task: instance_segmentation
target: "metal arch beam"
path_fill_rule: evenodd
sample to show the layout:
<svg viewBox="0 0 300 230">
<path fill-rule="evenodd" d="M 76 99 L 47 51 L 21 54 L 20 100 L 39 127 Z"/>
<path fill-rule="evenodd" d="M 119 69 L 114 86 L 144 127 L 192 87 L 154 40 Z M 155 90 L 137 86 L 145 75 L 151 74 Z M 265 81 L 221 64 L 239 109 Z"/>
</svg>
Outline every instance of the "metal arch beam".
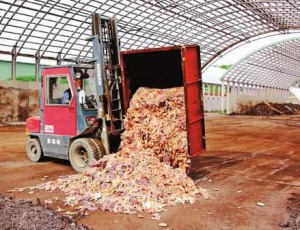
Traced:
<svg viewBox="0 0 300 230">
<path fill-rule="evenodd" d="M 175 41 L 177 38 L 178 41 L 179 35 L 177 31 L 177 34 L 176 39 L 174 38 L 173 38 Z M 190 21 L 192 19 L 184 17 L 186 18 L 186 21 Z M 159 7 L 163 9 L 165 9 L 165 6 L 164 8 L 161 4 Z M 157 6 L 157 5 L 152 3 L 152 6 Z M 149 33 L 151 30 L 151 28 L 149 28 L 148 31 Z M 185 42 L 188 42 L 186 39 Z M 168 12 L 170 11 L 165 11 Z M 165 25 L 167 24 L 162 24 Z M 149 3 L 148 1 L 147 3 Z M 175 13 L 174 15 L 176 15 Z M 163 27 L 162 25 L 161 27 Z M 219 31 L 221 31 L 220 29 Z M 151 4 L 151 3 L 150 2 L 150 4 Z M 162 12 L 162 14 L 163 14 L 163 13 Z M 147 17 L 146 16 L 146 18 L 147 18 Z M 167 21 L 167 20 L 166 19 L 166 21 Z M 146 33 L 145 32 L 145 34 L 146 34 Z M 228 34 L 228 33 L 227 32 L 227 34 Z M 132 35 L 132 37 L 133 37 L 133 36 Z M 182 43 L 182 42 L 181 41 L 181 43 Z M 150 42 L 150 44 L 151 44 L 151 43 Z M 174 43 L 173 44 L 174 46 Z M 183 44 L 184 44 L 184 43 L 183 42 Z M 130 48 L 130 47 L 129 46 L 129 48 Z"/>
<path fill-rule="evenodd" d="M 71 49 L 72 47 L 73 49 L 73 45 L 78 41 L 79 37 L 78 36 L 74 43 L 70 46 L 64 55 L 62 59 L 64 60 L 65 57 Z M 84 28 L 84 29 L 80 34 L 81 37 L 87 30 L 90 26 L 91 25 L 86 25 L 88 26 Z M 73 33 L 69 38 L 67 42 L 68 43 L 73 36 L 74 36 L 75 32 L 73 32 Z M 100 3 L 100 6 L 95 9 L 94 9 L 93 13 L 94 13 L 98 10 L 100 9 L 101 5 Z M 84 21 L 87 21 L 91 16 L 91 14 L 89 14 L 85 19 Z M 81 29 L 83 25 L 83 24 L 82 22 L 80 25 Z M 82 51 L 78 54 L 78 58 L 79 57 Z M 92 50 L 92 47 L 89 49 Z M 89 3 L 92 1 L 87 2 Z M 85 43 L 87 44 L 90 42 Z M 118 1 L 120 2 L 122 0 Z M 83 48 L 84 49 L 86 46 Z"/>
<path fill-rule="evenodd" d="M 138 35 L 135 35 L 137 34 L 132 33 L 129 31 L 125 31 L 121 29 L 121 30 L 118 31 L 122 32 L 122 30 L 124 34 L 126 33 L 132 35 L 131 38 Z M 64 59 L 65 57 L 71 49 L 78 39 L 76 39 L 76 40 L 69 48 L 65 54 L 63 58 Z M 86 32 L 89 27 L 89 24 L 88 26 L 84 28 L 84 29 L 80 35 L 80 36 Z M 113 6 L 110 7 L 103 12 L 102 14 L 104 14 L 113 8 Z M 140 35 L 138 36 L 141 38 L 147 38 L 146 36 Z M 122 0 L 119 0 L 115 3 L 119 3 L 123 1 Z M 82 52 L 81 52 L 77 55 L 80 56 Z M 99 10 L 100 7 L 95 10 L 95 11 Z M 122 26 L 122 22 L 119 23 L 119 28 L 121 23 Z M 169 45 L 173 45 L 175 44 L 169 43 Z M 120 36 L 120 40 L 121 39 L 124 37 Z M 154 42 L 157 40 L 151 40 Z M 84 57 L 85 57 L 88 55 L 86 54 Z M 92 48 L 88 49 L 91 50 L 92 50 Z M 122 20 L 122 19 L 123 18 L 119 19 Z M 85 45 L 84 49 L 86 47 Z M 149 44 L 151 44 L 150 42 Z"/>
<path fill-rule="evenodd" d="M 299 38 L 287 40 L 283 42 L 278 42 L 257 51 L 249 55 L 243 59 L 234 66 L 223 76 L 221 80 L 226 81 L 236 81 L 242 84 L 252 83 L 259 82 L 266 86 L 274 86 L 278 87 L 283 84 L 283 88 L 287 88 L 292 85 L 295 80 L 300 78 L 300 59 L 298 55 L 300 51 L 300 36 Z M 260 63 L 257 63 L 257 60 L 260 60 Z"/>
<path fill-rule="evenodd" d="M 24 3 L 27 2 L 36 4 L 41 5 L 39 2 L 33 2 L 29 0 L 25 0 L 27 1 L 22 1 L 23 5 L 22 3 L 22 8 L 25 9 L 35 11 L 37 11 L 37 9 L 28 7 L 27 6 L 23 6 Z M 40 12 L 53 16 L 60 17 L 60 15 L 53 13 L 42 10 Z M 2 0 L 0 2 L 2 4 L 10 5 L 18 7 L 20 6 L 14 3 L 12 3 L 10 4 Z M 67 17 L 64 18 L 75 20 L 73 21 L 81 22 L 80 20 L 74 19 L 70 17 L 65 16 Z"/>
<path fill-rule="evenodd" d="M 24 5 L 25 1 L 23 1 L 22 0 L 21 5 L 16 5 L 16 2 L 19 0 L 15 0 L 13 4 L 11 4 L 8 11 L 6 11 L 6 13 L 10 11 L 10 9 L 14 6 L 18 6 L 17 10 L 14 12 L 11 18 L 13 18 L 16 14 L 20 8 L 20 7 Z M 0 32 L 0 36 L 2 33 L 5 29 L 8 24 L 6 23 L 3 28 Z M 1 24 L 4 17 L 3 17 L 0 22 L 0 24 Z M 3 15 L 6 16 L 6 15 L 7 14 Z"/>
<path fill-rule="evenodd" d="M 183 18 L 184 20 L 181 22 L 183 23 L 187 21 L 192 21 L 199 25 L 202 25 L 203 23 L 195 19 L 191 18 L 188 17 L 182 14 L 177 13 L 172 11 L 173 10 L 168 10 L 168 12 L 170 12 L 174 14 L 174 15 L 178 15 L 178 16 Z M 230 34 L 226 32 L 216 28 L 209 26 L 205 25 L 209 28 L 217 31 L 218 32 L 222 33 L 228 36 L 232 36 Z M 148 2 L 146 3 L 153 5 L 151 6 L 155 6 L 156 5 L 150 2 Z M 160 8 L 165 10 L 165 8 L 160 6 Z M 165 26 L 167 22 L 166 22 L 161 26 Z M 143 0 L 144 2 L 146 1 L 144 0 Z"/>
<path fill-rule="evenodd" d="M 42 16 L 40 19 L 39 17 L 39 22 L 33 27 L 35 28 L 32 28 L 29 34 L 28 34 L 26 38 L 23 42 L 17 53 L 20 53 L 26 42 L 36 28 L 43 19 Z M 27 26 L 24 30 L 23 34 L 24 34 L 26 30 L 27 30 L 29 26 L 41 11 L 42 10 L 40 10 L 36 12 L 35 16 L 33 16 L 31 20 L 27 25 Z M 58 4 L 58 0 L 56 3 L 51 6 L 53 7 L 50 7 L 50 11 L 51 10 L 55 7 L 54 6 Z M 44 4 L 40 9 L 42 9 L 46 6 L 48 2 L 46 0 Z M 38 50 L 39 52 L 41 51 L 39 50 Z"/>
<path fill-rule="evenodd" d="M 249 37 L 245 39 L 243 39 L 231 44 L 224 48 L 216 52 L 208 59 L 206 61 L 203 65 L 202 68 L 204 69 L 211 63 L 219 56 L 229 49 L 233 48 L 239 44 L 245 42 L 250 39 L 257 37 L 259 35 L 254 35 L 256 36 Z M 278 30 L 274 31 L 268 31 L 264 33 L 258 34 L 261 35 L 267 34 L 273 32 L 278 32 L 281 30 Z M 292 29 L 300 29 L 300 24 L 299 27 Z"/>
<path fill-rule="evenodd" d="M 16 28 L 24 29 L 25 28 L 17 25 L 14 25 L 15 29 Z M 15 21 L 19 22 L 23 22 L 22 20 L 16 19 L 12 19 Z M 48 22 L 55 22 L 57 21 L 47 19 Z M 51 26 L 43 25 L 43 27 L 53 28 Z M 73 32 L 73 31 L 66 29 L 64 30 L 68 32 Z M 23 13 L 24 16 L 30 16 L 28 17 L 32 16 L 24 13 Z M 40 32 L 45 32 L 40 30 L 35 30 L 35 31 Z M 35 17 L 38 19 L 42 19 L 44 18 Z M 66 37 L 65 35 L 61 35 L 61 36 L 65 36 Z M 7 32 L 6 30 L 5 32 Z"/>
<path fill-rule="evenodd" d="M 184 22 L 186 22 L 190 20 L 190 18 L 187 18 L 188 19 Z M 227 33 L 227 35 L 230 35 L 230 33 Z M 219 2 L 221 2 L 220 0 Z M 244 4 L 246 4 L 245 2 Z M 232 13 L 231 11 L 230 13 Z M 213 26 L 212 28 L 214 28 Z M 207 64 L 209 64 L 208 62 Z M 203 22 L 202 23 L 203 25 Z M 209 27 L 209 26 L 208 25 L 208 27 Z M 268 30 L 268 32 L 269 32 L 269 31 Z M 178 36 L 177 35 L 177 37 L 178 37 Z M 204 39 L 205 39 L 205 38 L 204 37 Z"/>
<path fill-rule="evenodd" d="M 46 47 L 43 52 L 42 55 L 43 56 L 49 47 L 52 43 L 53 41 L 66 25 L 66 24 L 70 22 L 71 18 L 70 17 L 67 21 L 54 36 L 54 37 Z M 58 24 L 59 23 L 61 22 L 57 21 L 56 25 L 51 29 L 53 30 L 50 30 L 48 34 L 51 34 L 55 28 Z M 40 46 L 40 48 L 46 43 L 44 42 L 48 39 L 44 39 L 44 40 Z M 65 17 L 69 12 L 70 11 L 66 11 L 63 17 L 64 19 Z M 76 3 L 71 7 L 77 6 L 75 5 L 80 3 L 80 1 L 79 1 L 78 2 L 74 2 Z M 74 14 L 73 12 L 73 16 L 79 12 L 81 10 L 77 10 Z M 88 3 L 83 4 L 86 6 L 87 4 Z M 91 2 L 91 1 L 92 0 L 88 1 Z"/>
<path fill-rule="evenodd" d="M 259 8 L 251 7 L 249 8 L 253 10 L 254 10 L 256 13 L 261 14 L 260 10 L 261 12 L 262 10 L 262 14 L 267 15 L 267 17 L 263 18 L 268 21 L 268 24 L 273 24 L 273 23 L 278 26 L 276 27 L 278 28 L 274 27 L 273 28 L 274 30 L 279 29 L 281 29 L 285 27 L 269 13 L 267 12 L 262 8 L 258 7 Z M 240 0 L 240 1 L 249 6 L 257 6 L 257 3 L 259 2 L 247 2 L 244 0 Z"/>
<path fill-rule="evenodd" d="M 291 73 L 280 71 L 282 70 L 275 70 L 269 67 L 257 64 L 251 63 L 246 63 L 249 65 L 260 68 L 266 69 L 266 70 L 278 72 L 284 74 L 291 76 L 298 76 L 296 75 Z"/>
<path fill-rule="evenodd" d="M 152 42 L 156 42 L 157 40 L 149 38 L 150 37 L 145 36 L 146 33 L 145 32 L 142 36 L 141 34 L 137 35 L 131 32 L 136 26 L 134 25 L 130 28 L 127 30 L 123 29 L 125 28 L 124 25 L 121 20 L 125 17 L 121 17 L 119 20 L 119 24 L 118 27 L 121 27 L 121 31 L 120 29 L 119 32 L 123 32 L 125 36 L 125 34 L 130 34 L 131 36 L 132 37 L 127 39 L 129 40 L 133 38 L 133 37 L 137 36 L 141 38 L 146 38 L 150 40 Z M 103 13 L 104 14 L 110 10 L 111 10 L 113 6 L 109 7 L 111 8 L 106 9 Z M 130 20 L 130 21 L 126 23 L 126 25 L 130 24 L 131 21 L 132 23 L 132 20 Z M 169 45 L 174 45 L 174 43 L 166 43 Z M 87 26 L 83 32 L 84 33 L 88 28 Z M 120 0 L 116 2 L 118 3 L 123 1 L 121 0 Z M 124 36 L 120 36 L 120 39 L 124 38 Z M 144 19 L 147 19 L 147 17 L 144 17 Z M 121 9 L 123 10 L 126 8 Z M 163 34 L 160 35 L 163 36 Z M 149 44 L 151 44 L 150 41 Z M 68 52 L 70 50 L 69 48 Z M 136 16 L 138 16 L 137 14 Z"/>
<path fill-rule="evenodd" d="M 219 26 L 221 23 L 225 23 L 231 21 L 231 20 L 224 21 L 220 22 L 217 21 L 217 23 L 213 25 L 209 25 L 206 23 L 211 23 L 212 21 L 212 19 L 208 17 L 208 18 L 204 20 L 199 23 L 198 22 L 195 26 L 188 28 L 191 30 L 195 29 L 196 28 L 200 26 L 198 25 L 204 26 L 207 28 L 202 28 L 202 31 L 198 31 L 192 38 L 191 36 L 191 40 L 197 37 L 197 35 L 199 35 L 205 30 L 208 28 L 216 31 L 219 32 L 221 31 L 224 35 L 229 36 L 233 38 L 238 38 L 235 36 L 231 35 L 231 33 L 229 32 L 223 32 L 225 31 L 218 29 L 218 31 L 215 27 Z M 191 19 L 187 18 L 175 27 L 173 27 L 171 31 L 173 31 L 180 28 L 181 26 L 190 21 L 190 20 Z M 207 35 L 207 36 L 202 38 L 203 41 L 211 35 Z M 231 11 L 230 14 L 237 12 L 239 11 Z M 209 12 L 203 12 L 200 14 L 204 13 L 205 14 Z M 231 5 L 226 5 L 228 6 L 232 5 L 230 4 Z M 223 15 L 228 15 L 226 14 L 225 14 Z M 222 15 L 219 16 L 222 17 Z M 238 24 L 241 25 L 241 23 Z M 222 8 L 224 8 L 223 6 Z M 243 22 L 242 24 L 244 24 Z"/>
<path fill-rule="evenodd" d="M 131 35 L 132 36 L 126 39 L 129 40 L 133 38 L 138 35 L 132 33 L 129 32 L 136 30 L 143 32 L 142 34 L 139 34 L 140 37 L 144 38 L 148 37 L 146 35 L 152 30 L 148 29 L 145 30 L 140 27 L 141 28 L 137 28 L 135 24 L 132 24 L 131 28 L 129 28 L 126 32 L 126 33 Z M 151 10 L 151 8 L 156 6 L 157 8 L 157 4 L 147 4 L 149 5 L 145 6 L 147 10 Z M 132 23 L 135 19 L 136 18 L 132 18 L 126 23 L 128 24 Z M 150 17 L 150 12 L 147 17 L 144 16 L 144 21 L 149 19 Z M 124 18 L 125 20 L 125 16 L 124 16 L 119 19 L 121 22 Z M 140 45 L 136 47 L 139 48 L 141 48 L 141 45 Z M 173 45 L 175 44 L 169 43 L 169 45 Z M 133 48 L 131 47 L 133 46 L 129 46 L 129 49 Z M 120 40 L 121 39 L 124 37 L 120 36 Z M 160 5 L 159 3 L 160 7 L 162 7 L 161 3 Z M 133 14 L 133 11 L 129 12 Z M 155 40 L 152 40 L 152 42 L 155 42 Z M 145 2 L 147 3 L 149 3 L 149 2 Z M 152 21 L 154 20 L 152 19 L 151 19 Z M 163 14 L 162 12 L 161 15 Z M 150 42 L 149 44 L 151 44 Z"/>
<path fill-rule="evenodd" d="M 161 0 L 157 2 L 146 0 L 124 2 L 117 0 L 98 0 L 90 4 L 86 1 L 82 2 L 73 0 L 66 2 L 62 0 L 49 1 L 43 0 L 28 0 L 20 3 L 16 1 L 0 0 L 0 5 L 4 4 L 8 7 L 0 7 L 0 16 L 1 14 L 0 26 L 4 35 L 12 31 L 11 27 L 18 27 L 15 20 L 20 19 L 21 13 L 31 12 L 25 23 L 35 22 L 33 18 L 38 18 L 37 23 L 33 28 L 26 23 L 22 32 L 21 27 L 12 34 L 28 36 L 14 39 L 12 35 L 7 37 L 11 41 L 22 43 L 17 53 L 21 54 L 25 52 L 35 53 L 38 49 L 42 52 L 41 56 L 52 55 L 56 57 L 61 47 L 65 47 L 64 59 L 74 56 L 90 56 L 89 47 L 80 37 L 86 34 L 89 27 L 87 14 L 102 5 L 107 15 L 116 15 L 119 20 L 119 26 L 120 38 L 124 40 L 122 48 L 143 48 L 174 45 L 175 44 L 196 43 L 201 45 L 202 66 L 205 67 L 221 54 L 227 50 L 256 36 L 274 31 L 285 33 L 287 29 L 300 28 L 299 2 L 288 0 L 277 1 L 273 0 L 256 1 L 240 0 L 211 0 L 207 1 L 199 0 L 190 1 L 180 0 Z M 56 25 L 62 26 L 56 30 L 45 28 L 46 32 L 53 41 L 46 39 L 44 35 L 36 35 L 42 40 L 42 46 L 37 46 L 34 42 L 37 26 L 51 21 L 51 16 L 59 19 L 63 17 L 65 21 L 61 24 L 55 21 Z M 0 35 L 0 49 L 7 50 L 3 47 L 5 43 L 5 37 Z M 79 33 L 75 32 L 76 27 L 86 28 Z M 74 27 L 67 27 L 68 22 L 73 23 Z M 65 39 L 68 34 L 72 34 L 73 39 L 69 38 Z M 51 6 L 53 10 L 47 11 L 47 6 Z M 5 25 L 3 18 L 9 19 Z M 147 13 L 142 13 L 139 9 L 143 9 Z M 15 6 L 17 11 L 11 12 Z M 246 20 L 238 20 L 244 16 Z M 79 43 L 78 49 L 74 44 Z M 246 28 L 251 24 L 253 28 Z M 78 18 L 73 16 L 79 14 Z M 11 13 L 14 20 L 10 17 Z M 45 15 L 49 15 L 48 19 Z"/>
<path fill-rule="evenodd" d="M 253 83 L 260 83 L 260 84 L 268 87 L 272 87 L 277 84 L 280 79 L 283 78 L 284 78 L 285 74 L 283 73 L 279 74 L 278 72 L 271 70 L 264 70 L 264 72 L 259 72 L 261 78 L 258 79 L 252 76 L 254 75 L 251 75 L 251 77 L 247 77 L 242 80 L 244 81 L 239 81 L 243 84 L 247 84 L 251 81 Z M 269 74 L 273 74 L 271 79 L 268 78 Z M 252 71 L 249 69 L 248 69 L 248 71 Z M 257 72 L 253 71 L 252 72 L 256 73 Z M 238 82 L 238 79 L 235 80 Z M 286 77 L 285 79 L 287 79 Z M 289 77 L 290 79 L 290 76 Z"/>
<path fill-rule="evenodd" d="M 275 50 L 272 50 L 272 52 L 273 52 L 280 55 L 285 56 L 285 57 L 299 62 L 300 60 L 300 58 L 290 57 L 292 56 L 286 55 L 284 54 Z"/>
<path fill-rule="evenodd" d="M 253 72 L 251 68 L 248 68 L 241 65 L 240 64 L 238 69 L 234 68 L 234 71 L 230 73 L 227 74 L 227 76 L 229 75 L 229 77 L 223 78 L 223 81 L 227 81 L 228 80 L 238 82 L 242 84 L 245 84 L 251 81 L 252 82 L 261 82 L 263 78 L 264 80 L 265 78 L 265 69 L 263 69 L 260 73 L 260 78 L 256 80 L 255 79 L 254 75 L 253 77 L 254 71 Z M 268 85 L 266 81 L 264 85 Z"/>
<path fill-rule="evenodd" d="M 1 25 L 3 20 L 6 16 L 9 11 L 10 13 L 10 11 L 13 6 L 14 5 L 10 5 L 7 11 L 5 11 L 5 13 L 1 19 L 0 20 L 0 25 Z M 2 34 L 2 30 L 3 32 L 5 28 L 5 25 L 4 27 L 0 32 L 0 36 Z M 15 3 L 19 0 L 14 0 L 14 4 Z"/>
</svg>

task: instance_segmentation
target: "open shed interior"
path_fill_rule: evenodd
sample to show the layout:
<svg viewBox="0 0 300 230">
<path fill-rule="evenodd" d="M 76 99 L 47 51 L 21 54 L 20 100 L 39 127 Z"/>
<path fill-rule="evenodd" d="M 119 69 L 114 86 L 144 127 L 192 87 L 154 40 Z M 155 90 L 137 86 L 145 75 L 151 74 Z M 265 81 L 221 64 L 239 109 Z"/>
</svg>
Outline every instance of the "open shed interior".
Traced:
<svg viewBox="0 0 300 230">
<path fill-rule="evenodd" d="M 155 229 L 159 228 L 178 229 L 277 229 L 282 226 L 300 229 L 300 143 L 299 139 L 300 117 L 300 0 L 220 0 L 216 1 L 194 0 L 140 0 L 136 1 L 104 0 L 59 0 L 55 1 L 39 0 L 0 0 L 0 71 L 4 80 L 0 82 L 0 147 L 3 151 L 0 155 L 0 223 L 6 228 L 13 228 L 29 216 L 46 222 L 44 227 L 54 220 L 51 214 L 44 218 L 36 218 L 37 212 L 30 215 L 27 209 L 21 216 L 11 215 L 3 209 L 5 200 L 1 194 L 12 195 L 18 198 L 27 199 L 66 214 L 93 229 Z M 70 211 L 65 202 L 72 204 L 74 196 L 67 200 L 61 192 L 55 191 L 50 195 L 45 191 L 31 191 L 25 190 L 43 182 L 55 181 L 58 176 L 75 174 L 68 162 L 55 159 L 47 159 L 39 164 L 31 163 L 25 155 L 24 147 L 28 142 L 24 122 L 28 117 L 41 114 L 38 101 L 41 82 L 41 65 L 91 64 L 94 59 L 92 43 L 86 40 L 91 36 L 92 16 L 96 12 L 104 18 L 116 18 L 119 43 L 122 57 L 127 95 L 130 99 L 139 87 L 168 88 L 189 85 L 191 90 L 187 94 L 191 110 L 188 124 L 192 127 L 187 133 L 192 140 L 201 130 L 205 151 L 192 159 L 192 168 L 188 175 L 191 183 L 208 197 L 198 196 L 188 204 L 166 206 L 167 212 L 150 214 L 136 212 L 129 215 L 106 212 L 116 204 L 110 200 L 102 206 L 102 210 L 78 215 Z M 200 47 L 199 62 L 199 76 L 214 67 L 221 67 L 227 70 L 217 83 L 203 82 L 199 79 L 183 82 L 184 70 L 181 50 L 169 48 L 183 45 L 196 45 Z M 227 66 L 215 66 L 215 62 L 232 51 L 249 43 L 263 39 L 272 41 L 274 37 L 295 35 L 294 38 L 272 43 Z M 117 176 L 102 183 L 108 186 L 120 183 L 114 195 L 122 198 L 124 186 L 120 179 L 132 165 L 124 164 Z M 145 184 L 150 187 L 154 184 L 141 172 L 140 192 Z M 104 194 L 98 193 L 82 198 L 99 202 Z M 138 204 L 149 211 L 156 203 L 149 199 L 144 203 Z M 101 145 L 90 140 L 92 150 L 102 151 Z M 172 127 L 158 127 L 158 131 L 165 133 L 172 132 Z M 119 111 L 123 108 L 121 104 L 112 114 L 125 118 Z M 83 180 L 82 187 L 99 176 Z M 114 55 L 114 60 L 118 60 L 118 54 L 106 52 L 104 56 Z M 25 66 L 32 69 L 26 73 L 34 72 L 32 76 L 25 75 Z M 162 179 L 154 182 L 160 183 L 170 175 L 166 172 Z M 117 95 L 113 102 L 118 105 L 121 98 Z M 62 143 L 53 138 L 46 143 Z M 128 202 L 138 203 L 133 195 Z M 202 108 L 194 105 L 204 105 L 204 126 Z M 133 141 L 141 134 L 137 132 L 133 136 Z M 26 227 L 32 222 L 26 221 L 22 226 Z M 146 199 L 155 193 L 148 192 Z M 110 46 L 105 39 L 105 49 Z M 34 222 L 29 229 L 36 229 Z M 150 131 L 142 137 L 146 140 Z M 117 167 L 113 166 L 110 171 L 114 172 Z M 142 169 L 151 169 L 149 164 Z M 140 154 L 148 153 L 148 148 Z M 98 167 L 107 167 L 105 163 Z M 152 170 L 154 176 L 158 171 Z M 90 205 L 89 209 L 97 209 Z M 169 192 L 166 197 L 173 195 Z"/>
</svg>

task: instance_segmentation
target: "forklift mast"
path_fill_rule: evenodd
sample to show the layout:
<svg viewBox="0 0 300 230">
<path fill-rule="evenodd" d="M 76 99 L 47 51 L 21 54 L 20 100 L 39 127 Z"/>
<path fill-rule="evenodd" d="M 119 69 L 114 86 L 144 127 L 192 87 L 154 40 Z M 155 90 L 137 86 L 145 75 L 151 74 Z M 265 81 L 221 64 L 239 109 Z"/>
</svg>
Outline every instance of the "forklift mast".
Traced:
<svg viewBox="0 0 300 230">
<path fill-rule="evenodd" d="M 88 40 L 93 43 L 93 49 L 94 63 L 96 74 L 95 80 L 96 90 L 96 98 L 98 114 L 98 119 L 100 119 L 102 124 L 101 139 L 108 155 L 110 152 L 110 141 L 111 135 L 116 136 L 120 134 L 123 130 L 123 107 L 121 98 L 122 92 L 121 81 L 120 54 L 119 41 L 117 35 L 116 18 L 106 19 L 101 18 L 99 14 L 95 13 L 92 16 L 92 35 Z"/>
</svg>

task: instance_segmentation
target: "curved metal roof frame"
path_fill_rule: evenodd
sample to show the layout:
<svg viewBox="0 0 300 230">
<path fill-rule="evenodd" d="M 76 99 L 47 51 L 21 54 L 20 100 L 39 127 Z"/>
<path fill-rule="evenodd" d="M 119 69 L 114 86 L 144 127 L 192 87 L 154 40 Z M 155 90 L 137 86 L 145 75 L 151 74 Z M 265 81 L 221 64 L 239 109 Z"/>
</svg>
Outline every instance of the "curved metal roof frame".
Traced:
<svg viewBox="0 0 300 230">
<path fill-rule="evenodd" d="M 300 80 L 300 38 L 296 38 L 276 43 L 254 52 L 243 59 L 230 69 L 221 79 L 222 81 L 235 83 L 241 85 L 251 85 L 278 88 L 283 89 L 287 89 L 293 85 L 296 82 Z"/>
<path fill-rule="evenodd" d="M 203 72 L 204 72 L 209 68 L 215 64 L 219 59 L 221 59 L 232 52 L 239 49 L 242 50 L 242 46 L 243 47 L 248 44 L 253 43 L 254 43 L 261 40 L 264 41 L 271 41 L 274 39 L 273 38 L 278 41 L 283 41 L 289 39 L 298 38 L 300 35 L 300 29 L 298 30 L 294 30 L 284 31 L 284 33 L 281 31 L 271 32 L 266 34 L 262 34 L 258 36 L 242 41 L 230 47 L 217 56 L 211 61 L 205 65 L 205 68 L 203 68 Z M 235 61 L 231 61 L 235 64 L 237 62 Z M 241 58 L 243 59 L 237 60 L 240 61 L 245 58 Z M 275 42 L 268 44 L 271 45 Z M 253 53 L 253 52 L 254 51 L 250 52 Z"/>
<path fill-rule="evenodd" d="M 296 0 L 191 0 L 139 0 L 135 1 L 125 0 L 57 0 L 53 1 L 41 0 L 0 0 L 0 53 L 11 55 L 13 46 L 15 46 L 16 55 L 34 57 L 38 50 L 42 59 L 55 59 L 58 53 L 61 53 L 63 59 L 68 60 L 79 58 L 92 57 L 90 44 L 84 40 L 90 36 L 91 13 L 96 12 L 106 17 L 117 16 L 119 33 L 123 50 L 159 47 L 184 44 L 200 44 L 203 68 L 225 51 L 239 43 L 260 35 L 276 31 L 283 33 L 289 30 L 300 29 L 300 2 Z"/>
</svg>

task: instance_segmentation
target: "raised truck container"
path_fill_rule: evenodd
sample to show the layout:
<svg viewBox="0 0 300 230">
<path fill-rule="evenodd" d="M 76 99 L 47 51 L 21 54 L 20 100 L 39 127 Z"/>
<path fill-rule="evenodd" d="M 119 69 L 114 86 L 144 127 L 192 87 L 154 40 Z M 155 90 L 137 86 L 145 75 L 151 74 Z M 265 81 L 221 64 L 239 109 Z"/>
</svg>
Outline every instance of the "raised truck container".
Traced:
<svg viewBox="0 0 300 230">
<path fill-rule="evenodd" d="M 128 110 L 130 99 L 135 92 L 139 87 L 164 88 L 178 87 L 183 86 L 185 95 L 186 119 L 187 135 L 189 146 L 189 152 L 192 157 L 199 155 L 206 148 L 205 135 L 204 116 L 202 96 L 202 82 L 201 75 L 200 48 L 196 45 L 189 45 L 185 46 L 177 46 L 173 47 L 136 50 L 121 52 L 121 68 L 123 99 L 125 112 Z"/>
</svg>

